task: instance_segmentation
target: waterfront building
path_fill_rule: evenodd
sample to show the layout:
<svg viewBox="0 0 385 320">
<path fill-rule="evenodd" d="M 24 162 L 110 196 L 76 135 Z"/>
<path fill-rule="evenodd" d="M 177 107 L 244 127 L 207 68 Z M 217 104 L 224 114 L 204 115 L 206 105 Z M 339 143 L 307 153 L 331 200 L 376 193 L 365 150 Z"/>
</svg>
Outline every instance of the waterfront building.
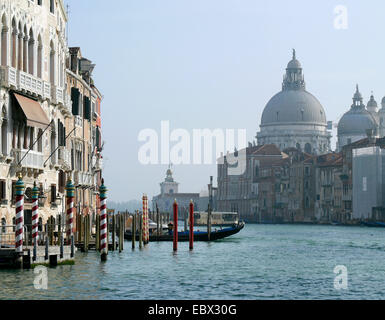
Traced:
<svg viewBox="0 0 385 320">
<path fill-rule="evenodd" d="M 166 173 L 166 176 L 163 182 L 160 183 L 160 194 L 153 197 L 152 200 L 152 208 L 154 212 L 158 206 L 159 212 L 170 213 L 172 218 L 173 210 L 173 204 L 175 200 L 177 200 L 179 213 L 182 218 L 186 213 L 188 213 L 190 201 L 192 200 L 194 204 L 194 211 L 204 210 L 208 208 L 200 208 L 198 207 L 200 193 L 179 193 L 178 186 L 179 188 L 179 183 L 175 181 L 173 177 L 173 173 L 170 167 L 169 167 Z"/>
<path fill-rule="evenodd" d="M 271 98 L 264 109 L 261 121 L 260 130 L 257 134 L 258 145 L 270 144 L 274 144 L 281 150 L 292 147 L 296 148 L 310 154 L 320 154 L 330 152 L 330 144 L 331 134 L 328 130 L 325 111 L 323 107 L 316 97 L 307 91 L 301 64 L 297 59 L 294 49 L 292 60 L 288 63 L 282 86 L 282 90 Z"/>
<path fill-rule="evenodd" d="M 290 222 L 314 222 L 315 218 L 314 216 L 315 200 L 315 179 L 314 156 L 312 155 L 294 148 L 283 151 L 288 154 L 290 158 L 289 178 L 288 199 L 288 217 L 286 217 L 285 221 Z"/>
<path fill-rule="evenodd" d="M 218 161 L 217 172 L 217 182 L 218 186 L 217 199 L 218 211 L 223 212 L 239 212 L 240 218 L 249 221 L 258 221 L 261 216 L 265 217 L 265 214 L 261 212 L 272 203 L 270 191 L 273 185 L 266 183 L 261 190 L 259 190 L 258 179 L 268 175 L 268 169 L 263 169 L 268 165 L 274 162 L 279 161 L 288 156 L 280 151 L 278 147 L 274 144 L 264 145 L 252 145 L 251 142 L 246 149 L 221 157 Z M 230 174 L 228 169 L 232 165 L 228 162 L 229 157 L 237 157 L 241 151 L 245 153 L 245 169 L 243 173 L 238 175 Z M 264 194 L 266 197 L 257 198 L 259 194 Z M 267 206 L 260 206 L 261 200 Z"/>
<path fill-rule="evenodd" d="M 76 72 L 71 69 L 72 65 L 67 44 L 67 36 L 66 32 L 67 16 L 62 0 L 39 1 L 21 0 L 0 0 L 0 8 L 2 32 L 0 43 L 1 78 L 0 83 L 0 104 L 1 108 L 0 135 L 1 152 L 0 163 L 0 217 L 2 225 L 15 225 L 15 196 L 14 188 L 18 174 L 22 174 L 25 185 L 25 223 L 30 226 L 32 204 L 31 191 L 35 181 L 40 189 L 39 202 L 40 227 L 51 216 L 58 223 L 63 223 L 65 185 L 68 177 L 72 177 L 77 189 L 77 206 L 81 201 L 81 208 L 85 208 L 84 212 L 96 212 L 97 185 L 101 172 L 92 168 L 92 161 L 101 158 L 100 131 L 100 106 L 101 96 L 92 82 L 90 69 L 82 61 Z M 96 116 L 90 119 L 89 113 L 73 114 L 79 104 L 84 111 L 90 109 L 89 104 L 77 101 L 72 94 L 72 87 L 84 86 L 82 97 L 86 97 L 96 103 Z M 95 127 L 99 128 L 99 143 L 93 140 Z"/>
<path fill-rule="evenodd" d="M 371 146 L 365 148 L 353 149 L 353 219 L 362 220 L 366 220 L 374 218 L 373 214 L 374 210 L 372 209 L 383 209 L 379 211 L 384 211 L 385 205 L 385 150 L 379 146 Z"/>
<path fill-rule="evenodd" d="M 343 214 L 342 205 L 342 181 L 340 177 L 342 173 L 342 154 L 333 152 L 316 157 L 315 176 L 316 187 L 315 216 L 316 220 L 323 223 L 338 222 L 346 222 L 346 215 Z"/>
</svg>

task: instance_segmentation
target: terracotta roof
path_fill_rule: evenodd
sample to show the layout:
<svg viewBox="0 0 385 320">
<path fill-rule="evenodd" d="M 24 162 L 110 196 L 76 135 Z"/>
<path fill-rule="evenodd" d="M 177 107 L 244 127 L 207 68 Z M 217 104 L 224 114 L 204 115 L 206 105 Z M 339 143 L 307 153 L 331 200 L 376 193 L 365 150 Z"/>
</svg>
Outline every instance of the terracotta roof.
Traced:
<svg viewBox="0 0 385 320">
<path fill-rule="evenodd" d="M 342 159 L 343 161 L 342 154 L 343 153 L 329 153 L 327 154 L 321 155 L 317 157 L 317 162 L 318 166 L 337 166 L 342 165 Z"/>
<path fill-rule="evenodd" d="M 282 155 L 281 151 L 276 145 L 272 144 L 267 144 L 261 146 L 253 152 L 251 153 L 254 155 L 278 155 L 276 156 Z"/>
</svg>

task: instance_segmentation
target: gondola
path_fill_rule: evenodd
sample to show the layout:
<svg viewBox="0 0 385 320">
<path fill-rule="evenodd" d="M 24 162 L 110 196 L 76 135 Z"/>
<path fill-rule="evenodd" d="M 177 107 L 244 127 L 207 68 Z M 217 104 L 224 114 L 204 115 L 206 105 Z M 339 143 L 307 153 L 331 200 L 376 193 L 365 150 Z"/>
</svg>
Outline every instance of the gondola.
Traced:
<svg viewBox="0 0 385 320">
<path fill-rule="evenodd" d="M 239 222 L 239 223 L 230 227 L 225 228 L 217 230 L 212 230 L 210 236 L 210 240 L 208 239 L 208 235 L 207 231 L 194 231 L 194 241 L 213 241 L 225 238 L 235 234 L 242 230 L 244 226 L 244 222 Z M 163 234 L 159 235 L 155 234 L 150 234 L 149 239 L 150 242 L 155 241 L 173 241 L 173 234 Z M 189 241 L 189 231 L 185 231 L 181 232 L 178 232 L 178 242 L 182 242 Z M 132 240 L 132 232 L 125 232 L 124 236 L 125 240 Z M 136 234 L 136 240 L 139 241 L 139 236 L 140 235 Z"/>
<path fill-rule="evenodd" d="M 385 227 L 385 223 L 381 222 L 373 221 L 361 221 L 361 225 L 363 225 L 369 227 L 378 227 L 383 228 Z"/>
</svg>

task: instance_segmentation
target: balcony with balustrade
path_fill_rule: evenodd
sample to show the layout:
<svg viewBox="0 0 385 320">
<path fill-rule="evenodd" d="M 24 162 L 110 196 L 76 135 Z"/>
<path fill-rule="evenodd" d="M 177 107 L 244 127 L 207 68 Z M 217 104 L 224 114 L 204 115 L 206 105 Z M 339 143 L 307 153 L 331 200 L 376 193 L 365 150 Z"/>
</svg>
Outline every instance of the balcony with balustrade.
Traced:
<svg viewBox="0 0 385 320">
<path fill-rule="evenodd" d="M 0 84 L 5 87 L 32 95 L 32 96 L 39 97 L 43 99 L 48 99 L 54 103 L 62 106 L 66 110 L 70 111 L 70 98 L 68 98 L 65 89 L 56 86 L 52 86 L 51 83 L 45 81 L 28 73 L 9 66 L 0 66 Z"/>
<path fill-rule="evenodd" d="M 11 153 L 13 158 L 14 158 L 14 163 L 18 168 L 19 169 L 35 173 L 42 173 L 44 170 L 44 160 L 43 153 L 35 151 L 21 150 L 17 149 L 13 149 Z"/>
<path fill-rule="evenodd" d="M 87 172 L 79 171 L 75 171 L 73 177 L 74 175 L 74 182 L 76 186 L 85 187 L 83 188 L 89 187 L 95 185 L 95 178 L 93 174 Z"/>
</svg>

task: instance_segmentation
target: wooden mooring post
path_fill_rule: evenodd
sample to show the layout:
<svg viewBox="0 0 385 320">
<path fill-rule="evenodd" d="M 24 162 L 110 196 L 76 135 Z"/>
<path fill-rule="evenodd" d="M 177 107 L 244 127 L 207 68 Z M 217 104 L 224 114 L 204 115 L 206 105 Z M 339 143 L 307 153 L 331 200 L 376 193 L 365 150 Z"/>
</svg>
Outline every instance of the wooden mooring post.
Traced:
<svg viewBox="0 0 385 320">
<path fill-rule="evenodd" d="M 143 215 L 139 214 L 139 248 L 142 249 L 143 245 Z"/>
<path fill-rule="evenodd" d="M 125 214 L 123 213 L 121 213 L 119 221 L 119 252 L 122 252 L 124 248 L 123 249 L 124 243 L 124 238 L 125 220 Z"/>
<path fill-rule="evenodd" d="M 136 225 L 137 215 L 134 213 L 132 216 L 132 223 L 131 227 L 132 239 L 132 249 L 135 249 L 136 232 Z"/>
<path fill-rule="evenodd" d="M 112 236 L 111 234 L 112 238 L 112 251 L 115 251 L 116 247 L 116 218 L 115 214 L 113 214 L 112 219 Z"/>
</svg>

